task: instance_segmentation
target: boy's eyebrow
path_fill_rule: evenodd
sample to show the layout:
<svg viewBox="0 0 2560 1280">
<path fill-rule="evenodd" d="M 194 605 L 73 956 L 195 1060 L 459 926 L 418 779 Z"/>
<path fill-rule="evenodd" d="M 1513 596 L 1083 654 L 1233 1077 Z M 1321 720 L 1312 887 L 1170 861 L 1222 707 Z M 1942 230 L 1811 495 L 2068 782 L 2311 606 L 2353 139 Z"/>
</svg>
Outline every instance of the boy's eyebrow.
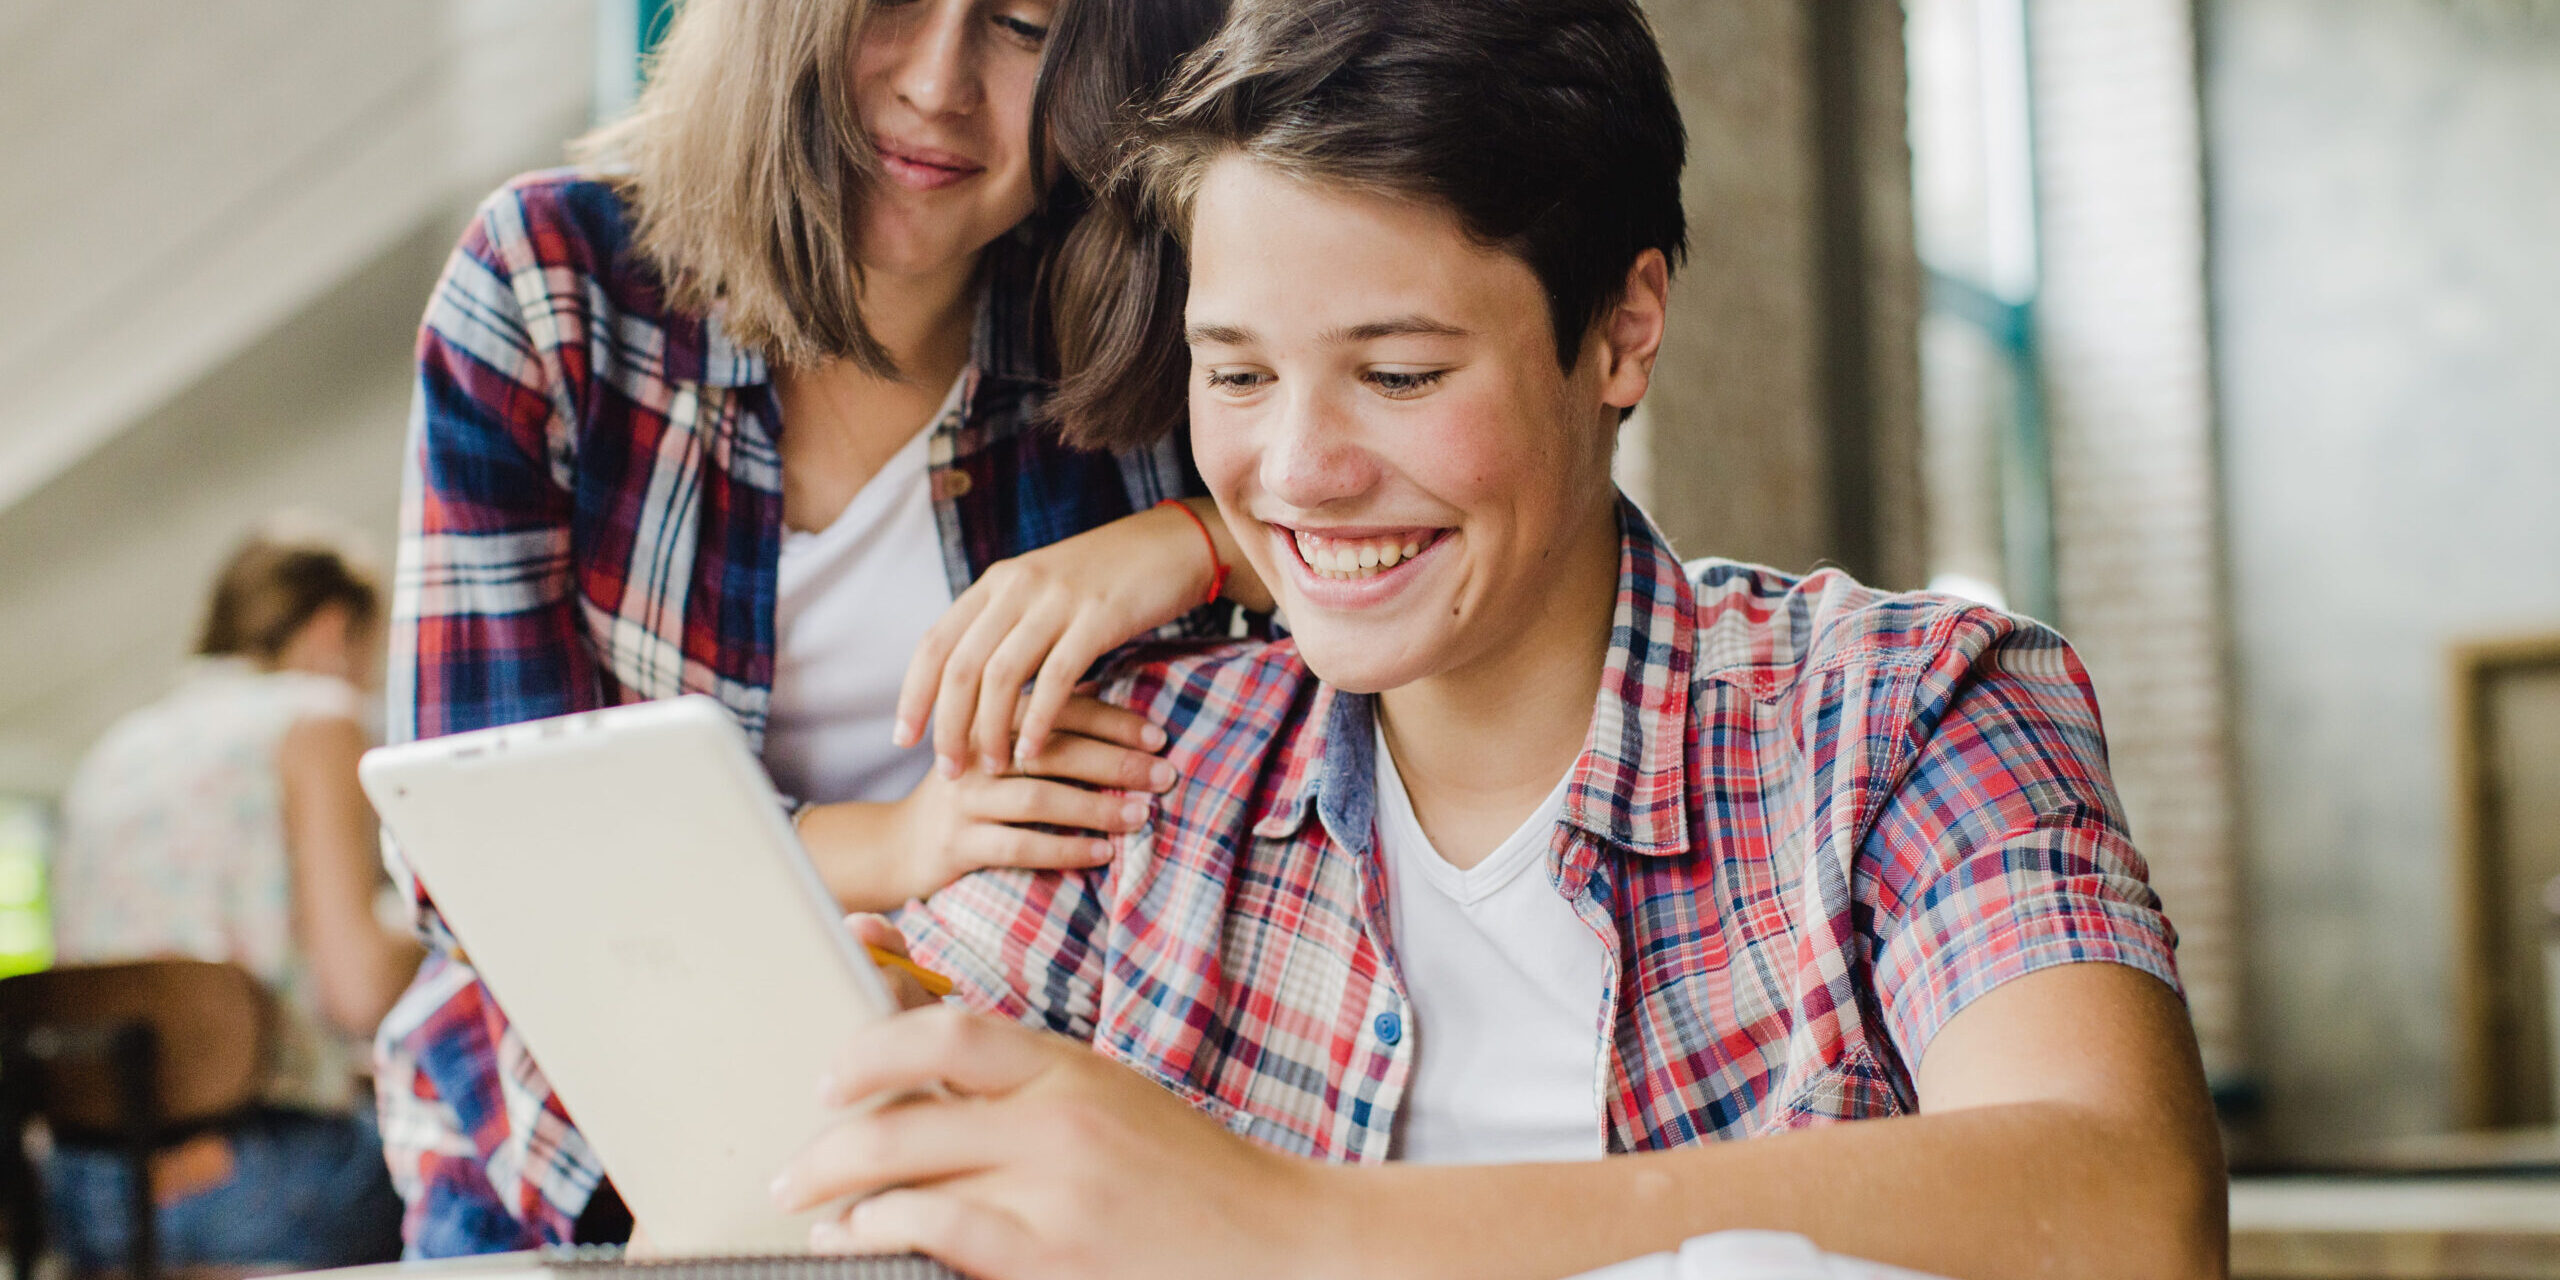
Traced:
<svg viewBox="0 0 2560 1280">
<path fill-rule="evenodd" d="M 1469 330 L 1418 314 L 1410 314 L 1389 319 L 1370 322 L 1329 331 L 1321 337 L 1327 343 L 1352 343 L 1399 336 L 1462 337 L 1471 336 Z"/>
<path fill-rule="evenodd" d="M 1330 330 L 1320 336 L 1320 340 L 1330 344 L 1354 343 L 1398 336 L 1471 337 L 1469 330 L 1421 315 L 1407 315 Z M 1185 342 L 1191 345 L 1250 345 L 1259 339 L 1252 330 L 1241 326 L 1222 324 L 1198 324 L 1185 327 Z"/>
</svg>

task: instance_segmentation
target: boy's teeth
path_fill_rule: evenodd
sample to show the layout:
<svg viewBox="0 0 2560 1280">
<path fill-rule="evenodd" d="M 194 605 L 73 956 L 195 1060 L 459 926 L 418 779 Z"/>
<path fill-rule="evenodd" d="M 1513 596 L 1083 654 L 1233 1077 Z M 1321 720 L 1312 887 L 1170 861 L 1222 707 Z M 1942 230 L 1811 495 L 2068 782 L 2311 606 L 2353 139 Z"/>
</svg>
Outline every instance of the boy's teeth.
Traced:
<svg viewBox="0 0 2560 1280">
<path fill-rule="evenodd" d="M 1427 538 L 1382 538 L 1353 541 L 1329 539 L 1301 532 L 1295 535 L 1298 549 L 1306 563 L 1320 576 L 1337 579 L 1354 579 L 1368 577 L 1418 555 Z"/>
</svg>

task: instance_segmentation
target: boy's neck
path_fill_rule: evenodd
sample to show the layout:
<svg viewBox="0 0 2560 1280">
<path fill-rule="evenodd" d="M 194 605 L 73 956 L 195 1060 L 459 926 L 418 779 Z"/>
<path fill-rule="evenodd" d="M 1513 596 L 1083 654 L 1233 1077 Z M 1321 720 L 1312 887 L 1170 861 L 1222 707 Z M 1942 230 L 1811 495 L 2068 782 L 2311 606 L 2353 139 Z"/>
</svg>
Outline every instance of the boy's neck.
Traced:
<svg viewBox="0 0 2560 1280">
<path fill-rule="evenodd" d="M 1533 813 L 1570 769 L 1587 739 L 1604 672 L 1616 602 L 1620 548 L 1614 502 L 1607 500 L 1544 596 L 1545 608 L 1511 641 L 1469 665 L 1379 694 L 1378 711 L 1383 734 L 1419 822 L 1442 858 L 1463 871 L 1480 863 Z"/>
</svg>

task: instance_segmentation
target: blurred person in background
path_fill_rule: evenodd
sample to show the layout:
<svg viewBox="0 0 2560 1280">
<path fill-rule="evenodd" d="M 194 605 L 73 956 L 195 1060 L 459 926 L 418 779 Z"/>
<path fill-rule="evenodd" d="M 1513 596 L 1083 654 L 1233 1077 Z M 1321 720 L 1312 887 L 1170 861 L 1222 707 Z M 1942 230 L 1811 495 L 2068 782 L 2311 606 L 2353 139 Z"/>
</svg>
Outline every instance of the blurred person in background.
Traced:
<svg viewBox="0 0 2560 1280">
<path fill-rule="evenodd" d="M 332 533 L 280 524 L 249 538 L 219 574 L 192 667 L 172 693 L 114 725 L 78 768 L 63 801 L 63 836 L 54 872 L 57 952 L 64 965 L 175 957 L 240 964 L 275 996 L 277 1050 L 263 1108 L 244 1123 L 177 1149 L 155 1171 L 161 1257 L 172 1264 L 342 1265 L 396 1256 L 399 1205 L 387 1176 L 371 1107 L 361 1105 L 360 1047 L 408 982 L 421 959 L 418 944 L 378 918 L 376 820 L 358 786 L 356 761 L 369 744 L 360 709 L 380 670 L 382 600 L 375 570 Z M 75 1268 L 119 1266 L 127 1250 L 129 1169 L 119 1152 L 58 1147 L 46 1170 L 51 1215 Z"/>
<path fill-rule="evenodd" d="M 1071 691 L 1098 655 L 1150 629 L 1227 635 L 1236 604 L 1267 609 L 1269 595 L 1247 574 L 1178 437 L 1179 392 L 1132 404 L 1170 443 L 1113 453 L 1068 446 L 1050 425 L 1059 368 L 1115 369 L 1183 359 L 1172 345 L 1124 342 L 1113 321 L 1179 289 L 1179 261 L 1089 199 L 1084 179 L 1109 169 L 1109 114 L 1215 26 L 1222 0 L 695 0 L 680 10 L 634 111 L 579 146 L 594 167 L 527 174 L 485 201 L 443 276 L 423 322 L 389 673 L 390 738 L 429 737 L 695 691 L 721 699 L 755 739 L 823 877 L 848 909 L 888 909 L 980 867 L 1090 867 L 1174 780 L 1160 729 Z M 622 1239 L 630 1223 L 603 1170 L 396 855 L 432 953 L 377 1041 L 382 1124 L 416 1256 Z"/>
</svg>

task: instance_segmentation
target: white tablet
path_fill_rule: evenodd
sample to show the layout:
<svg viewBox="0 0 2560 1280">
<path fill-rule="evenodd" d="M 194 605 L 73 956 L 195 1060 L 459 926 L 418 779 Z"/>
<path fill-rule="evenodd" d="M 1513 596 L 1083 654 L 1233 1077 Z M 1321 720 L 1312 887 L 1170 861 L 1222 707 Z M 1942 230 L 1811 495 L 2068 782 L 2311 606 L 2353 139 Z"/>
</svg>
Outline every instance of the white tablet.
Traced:
<svg viewBox="0 0 2560 1280">
<path fill-rule="evenodd" d="M 694 695 L 376 749 L 362 759 L 361 781 L 376 810 L 633 1213 L 661 1249 L 684 1253 L 804 1252 L 810 1215 L 786 1216 L 769 1199 L 769 1180 L 831 1120 L 816 1093 L 832 1053 L 897 1006 L 865 950 L 847 931 L 735 720 L 714 700 Z"/>
</svg>

